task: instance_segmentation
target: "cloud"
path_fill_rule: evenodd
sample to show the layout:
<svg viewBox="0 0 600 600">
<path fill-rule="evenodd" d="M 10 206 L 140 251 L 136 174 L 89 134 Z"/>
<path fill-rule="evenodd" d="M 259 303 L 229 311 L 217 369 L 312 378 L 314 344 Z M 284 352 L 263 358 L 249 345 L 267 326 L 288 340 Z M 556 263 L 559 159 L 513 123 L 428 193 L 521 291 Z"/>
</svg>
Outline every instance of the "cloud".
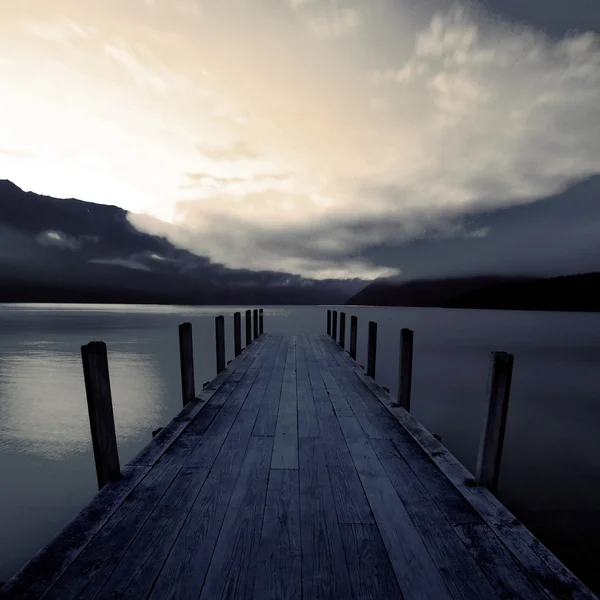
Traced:
<svg viewBox="0 0 600 600">
<path fill-rule="evenodd" d="M 314 16 L 310 17 L 308 21 L 308 31 L 315 37 L 321 39 L 333 39 L 338 38 L 355 33 L 360 28 L 361 22 L 360 12 L 352 8 L 341 8 L 333 7 L 329 14 Z"/>
<path fill-rule="evenodd" d="M 199 153 L 208 158 L 215 161 L 227 161 L 250 160 L 261 157 L 260 153 L 247 142 L 243 141 L 236 141 L 233 145 L 221 147 L 213 145 L 209 143 L 198 143 L 197 148 Z"/>
<path fill-rule="evenodd" d="M 41 233 L 36 237 L 36 241 L 42 246 L 60 248 L 71 250 L 79 250 L 81 246 L 81 242 L 76 238 L 65 234 L 59 231 L 50 230 Z"/>
<path fill-rule="evenodd" d="M 141 263 L 136 260 L 132 259 L 111 258 L 109 259 L 93 259 L 88 262 L 95 264 L 113 265 L 135 270 L 146 271 L 151 271 L 152 269 L 146 265 Z"/>
</svg>

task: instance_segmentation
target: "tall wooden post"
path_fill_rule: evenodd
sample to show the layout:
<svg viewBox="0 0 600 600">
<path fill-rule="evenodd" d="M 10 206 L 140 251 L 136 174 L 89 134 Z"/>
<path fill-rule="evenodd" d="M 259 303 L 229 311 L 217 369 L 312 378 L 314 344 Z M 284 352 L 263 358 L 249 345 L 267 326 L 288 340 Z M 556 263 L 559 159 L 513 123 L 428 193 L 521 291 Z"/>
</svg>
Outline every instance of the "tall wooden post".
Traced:
<svg viewBox="0 0 600 600">
<path fill-rule="evenodd" d="M 342 349 L 346 348 L 345 347 L 345 332 L 346 326 L 345 324 L 346 316 L 345 312 L 340 312 L 340 324 L 339 339 L 339 343 Z"/>
<path fill-rule="evenodd" d="M 102 342 L 91 342 L 81 348 L 87 402 L 96 470 L 99 490 L 103 488 L 108 482 L 118 480 L 121 476 L 115 428 L 106 344 Z"/>
<path fill-rule="evenodd" d="M 234 352 L 236 357 L 240 355 L 242 351 L 242 344 L 241 321 L 241 313 L 237 311 L 234 315 Z"/>
<path fill-rule="evenodd" d="M 337 311 L 333 311 L 332 326 L 332 337 L 336 342 L 337 340 L 337 325 L 338 315 Z"/>
<path fill-rule="evenodd" d="M 261 336 L 264 332 L 264 313 L 263 308 L 259 309 L 259 333 Z"/>
<path fill-rule="evenodd" d="M 223 315 L 215 317 L 216 356 L 217 375 L 226 368 L 225 347 L 225 330 L 224 317 Z"/>
<path fill-rule="evenodd" d="M 412 379 L 413 347 L 413 343 L 414 335 L 412 330 L 408 329 L 402 329 L 400 339 L 399 377 L 398 398 L 398 405 L 410 412 Z"/>
<path fill-rule="evenodd" d="M 369 322 L 368 335 L 368 347 L 367 370 L 367 375 L 374 379 L 375 379 L 376 369 L 376 361 L 377 339 L 377 323 L 373 321 Z"/>
<path fill-rule="evenodd" d="M 514 359 L 513 355 L 503 352 L 494 352 L 491 356 L 489 383 L 489 394 L 488 409 L 481 439 L 476 469 L 476 481 L 477 485 L 485 486 L 492 491 L 496 491 L 498 483 L 503 447 L 507 416 Z"/>
<path fill-rule="evenodd" d="M 246 310 L 245 316 L 246 324 L 246 347 L 247 347 L 251 344 L 252 340 L 252 315 L 251 310 Z"/>
<path fill-rule="evenodd" d="M 257 339 L 259 336 L 259 324 L 258 313 L 258 309 L 254 309 L 253 311 L 253 315 L 254 335 L 254 339 Z"/>
<path fill-rule="evenodd" d="M 331 336 L 331 326 L 332 312 L 331 310 L 327 310 L 327 335 Z"/>
<path fill-rule="evenodd" d="M 183 405 L 185 406 L 190 402 L 195 400 L 195 388 L 194 369 L 193 348 L 192 325 L 189 323 L 184 323 L 179 326 L 179 343 L 180 353 L 181 373 L 182 391 Z"/>
<path fill-rule="evenodd" d="M 356 360 L 357 352 L 357 337 L 358 319 L 355 315 L 351 316 L 350 337 L 350 345 L 349 354 L 352 359 Z"/>
</svg>

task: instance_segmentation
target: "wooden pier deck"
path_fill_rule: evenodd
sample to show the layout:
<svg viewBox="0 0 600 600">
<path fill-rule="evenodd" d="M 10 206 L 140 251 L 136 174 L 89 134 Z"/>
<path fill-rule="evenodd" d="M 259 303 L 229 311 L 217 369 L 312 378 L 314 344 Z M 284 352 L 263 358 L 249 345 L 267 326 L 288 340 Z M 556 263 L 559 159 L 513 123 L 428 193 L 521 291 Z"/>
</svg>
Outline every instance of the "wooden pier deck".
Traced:
<svg viewBox="0 0 600 600">
<path fill-rule="evenodd" d="M 264 334 L 254 341 L 123 470 L 123 478 L 104 487 L 85 510 L 0 590 L 0 597 L 47 600 L 136 598 L 168 599 L 427 599 L 590 599 L 596 597 L 485 489 L 473 486 L 470 473 L 404 409 L 390 407 L 390 396 L 327 336 Z"/>
</svg>

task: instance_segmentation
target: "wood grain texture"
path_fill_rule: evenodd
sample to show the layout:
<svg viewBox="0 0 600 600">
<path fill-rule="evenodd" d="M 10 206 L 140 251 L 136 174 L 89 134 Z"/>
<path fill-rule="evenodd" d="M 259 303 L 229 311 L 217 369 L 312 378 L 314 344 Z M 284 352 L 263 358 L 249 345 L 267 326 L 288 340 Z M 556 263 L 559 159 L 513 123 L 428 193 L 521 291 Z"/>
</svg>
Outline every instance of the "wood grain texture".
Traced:
<svg viewBox="0 0 600 600">
<path fill-rule="evenodd" d="M 305 336 L 301 336 L 297 342 L 296 347 L 296 366 L 297 388 L 298 416 L 298 437 L 320 437 L 321 434 L 318 421 L 313 392 L 309 377 L 307 361 L 307 349 L 305 345 Z M 308 352 L 312 352 L 309 347 Z"/>
<path fill-rule="evenodd" d="M 299 600 L 302 596 L 302 570 L 300 513 L 299 470 L 273 470 L 270 475 L 258 558 L 257 575 L 254 591 L 254 600 Z"/>
</svg>

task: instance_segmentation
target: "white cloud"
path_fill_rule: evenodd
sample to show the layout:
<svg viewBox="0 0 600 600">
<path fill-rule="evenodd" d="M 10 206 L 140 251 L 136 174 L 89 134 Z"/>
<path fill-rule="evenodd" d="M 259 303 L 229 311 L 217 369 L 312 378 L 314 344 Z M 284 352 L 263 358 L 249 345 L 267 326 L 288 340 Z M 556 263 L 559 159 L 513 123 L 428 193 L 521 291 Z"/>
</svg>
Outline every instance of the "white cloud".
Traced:
<svg viewBox="0 0 600 600">
<path fill-rule="evenodd" d="M 309 18 L 308 23 L 309 32 L 315 37 L 321 39 L 333 39 L 338 38 L 355 33 L 359 30 L 361 24 L 361 20 L 359 12 L 352 8 L 339 8 L 335 7 L 330 10 L 329 14 L 316 15 Z"/>
</svg>

